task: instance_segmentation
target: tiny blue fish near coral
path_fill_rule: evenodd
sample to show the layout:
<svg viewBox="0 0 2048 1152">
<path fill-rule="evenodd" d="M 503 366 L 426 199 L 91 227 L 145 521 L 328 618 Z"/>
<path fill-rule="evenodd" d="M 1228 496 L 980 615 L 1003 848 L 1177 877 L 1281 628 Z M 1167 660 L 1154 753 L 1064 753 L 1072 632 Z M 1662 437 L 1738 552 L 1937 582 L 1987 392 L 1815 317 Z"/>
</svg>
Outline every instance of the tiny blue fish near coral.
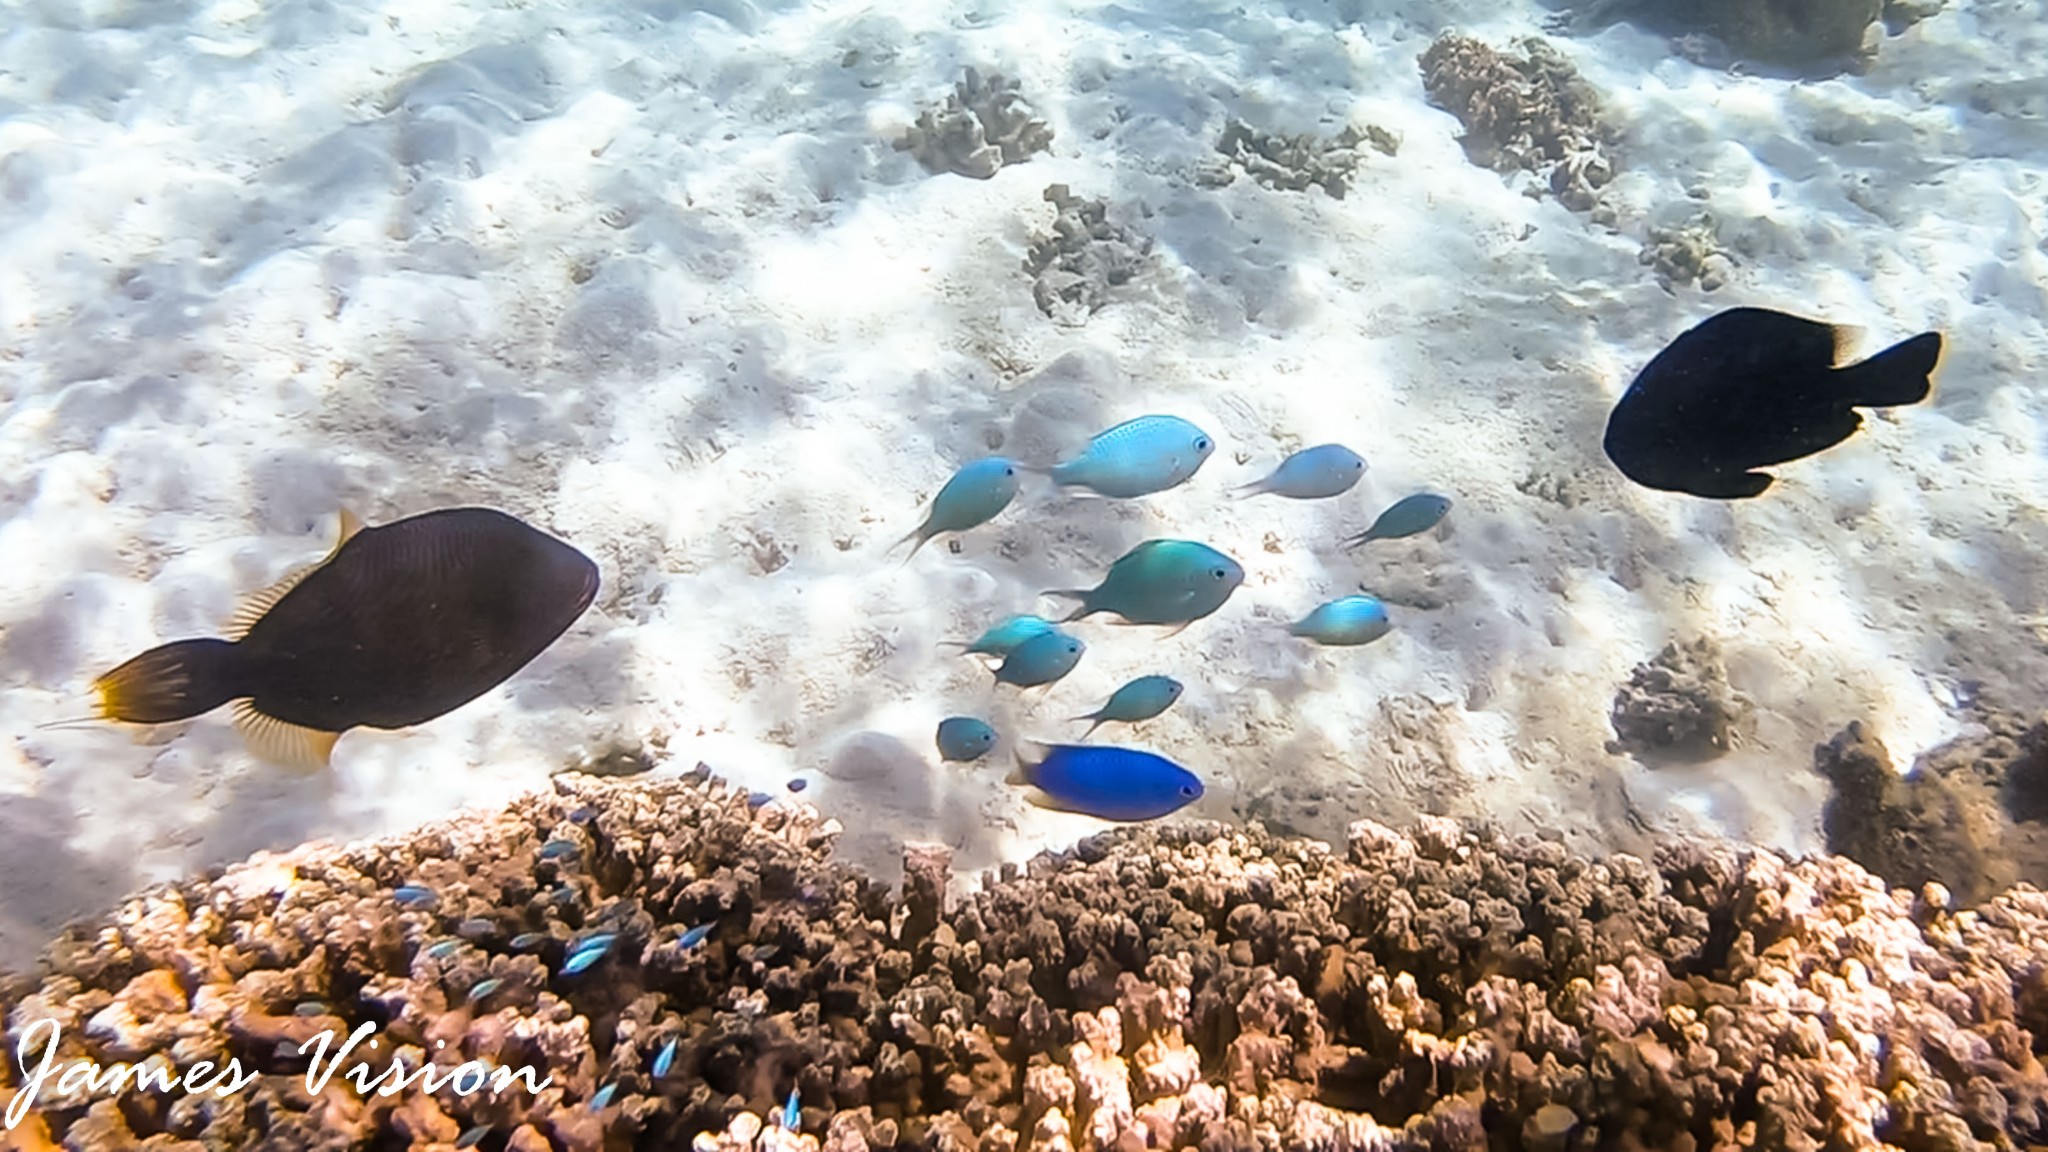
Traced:
<svg viewBox="0 0 2048 1152">
<path fill-rule="evenodd" d="M 1428 531 L 1441 521 L 1451 506 L 1450 498 L 1435 493 L 1421 492 L 1404 498 L 1382 512 L 1366 530 L 1344 541 L 1344 547 L 1356 547 L 1374 540 L 1404 538 Z"/>
<path fill-rule="evenodd" d="M 955 716 L 942 720 L 937 728 L 935 741 L 943 761 L 952 762 L 969 762 L 984 756 L 993 748 L 996 741 L 996 733 L 988 723 L 977 718 Z"/>
<path fill-rule="evenodd" d="M 1163 624 L 1184 626 L 1218 611 L 1245 579 L 1244 569 L 1231 557 L 1203 543 L 1163 539 L 1142 542 L 1113 563 L 1100 584 L 1090 589 L 1053 589 L 1047 595 L 1077 599 L 1081 602 L 1062 622 L 1073 621 L 1101 612 L 1114 613 L 1130 624 Z"/>
<path fill-rule="evenodd" d="M 1020 644 L 1053 629 L 1054 625 L 1044 618 L 1030 614 L 1017 614 L 1009 617 L 986 630 L 972 642 L 944 641 L 944 645 L 959 648 L 963 654 L 979 654 L 1000 658 L 1005 657 Z"/>
<path fill-rule="evenodd" d="M 895 543 L 895 547 L 915 540 L 905 562 L 935 536 L 948 532 L 962 532 L 987 522 L 1005 509 L 1016 495 L 1019 485 L 1019 470 L 1014 461 L 1001 457 L 988 457 L 971 462 L 959 469 L 938 492 L 923 523 Z"/>
<path fill-rule="evenodd" d="M 1290 625 L 1289 633 L 1324 645 L 1347 646 L 1368 644 L 1386 635 L 1392 627 L 1384 605 L 1376 598 L 1366 595 L 1351 595 L 1319 605 L 1304 618 Z"/>
<path fill-rule="evenodd" d="M 1093 712 L 1074 717 L 1074 721 L 1089 720 L 1094 722 L 1083 735 L 1084 740 L 1102 724 L 1111 721 L 1134 723 L 1157 717 L 1179 699 L 1184 687 L 1179 681 L 1165 675 L 1146 675 L 1129 681 L 1114 691 L 1104 705 Z"/>
<path fill-rule="evenodd" d="M 1307 448 L 1290 455 L 1269 476 L 1238 488 L 1239 496 L 1270 494 L 1301 500 L 1334 497 L 1348 491 L 1358 483 L 1368 469 L 1365 460 L 1355 452 L 1340 444 L 1330 443 Z"/>
<path fill-rule="evenodd" d="M 1111 498 L 1135 498 L 1170 489 L 1190 479 L 1215 450 L 1215 440 L 1193 423 L 1177 416 L 1146 415 L 1121 423 L 1095 436 L 1080 455 L 1051 469 L 1051 480 L 1063 487 L 1081 487 Z"/>
<path fill-rule="evenodd" d="M 1152 752 L 1111 746 L 1057 744 L 1043 747 L 1041 758 L 1033 761 L 1021 758 L 1009 782 L 1031 787 L 1026 798 L 1036 806 L 1120 822 L 1135 822 L 1161 818 L 1201 798 L 1205 789 L 1198 778 L 1182 766 Z"/>
<path fill-rule="evenodd" d="M 1057 630 L 1053 630 L 1026 641 L 1015 648 L 994 672 L 995 680 L 1022 688 L 1032 688 L 1054 683 L 1072 671 L 1086 651 L 1086 644 L 1077 638 Z"/>
</svg>

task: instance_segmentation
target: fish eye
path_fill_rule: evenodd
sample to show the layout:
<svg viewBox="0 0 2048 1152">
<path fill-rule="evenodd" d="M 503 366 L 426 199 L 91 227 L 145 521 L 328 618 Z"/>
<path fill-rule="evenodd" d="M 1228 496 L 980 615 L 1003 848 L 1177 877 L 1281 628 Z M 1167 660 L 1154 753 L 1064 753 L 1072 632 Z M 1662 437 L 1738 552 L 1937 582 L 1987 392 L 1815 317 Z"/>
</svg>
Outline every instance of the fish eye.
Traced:
<svg viewBox="0 0 2048 1152">
<path fill-rule="evenodd" d="M 1014 467 L 1010 467 L 1006 466 L 1005 471 L 1005 476 L 1014 476 L 1015 472 Z"/>
<path fill-rule="evenodd" d="M 1197 437 L 1194 443 L 1194 447 L 1199 451 L 1205 451 L 1209 449 L 1210 443 L 1207 437 Z"/>
<path fill-rule="evenodd" d="M 1196 795 L 1195 788 L 1191 785 L 1184 785 L 1179 789 L 1182 796 L 1191 798 Z"/>
<path fill-rule="evenodd" d="M 1227 579 L 1228 574 L 1226 570 L 1220 567 L 1212 568 L 1212 576 L 1220 580 Z"/>
</svg>

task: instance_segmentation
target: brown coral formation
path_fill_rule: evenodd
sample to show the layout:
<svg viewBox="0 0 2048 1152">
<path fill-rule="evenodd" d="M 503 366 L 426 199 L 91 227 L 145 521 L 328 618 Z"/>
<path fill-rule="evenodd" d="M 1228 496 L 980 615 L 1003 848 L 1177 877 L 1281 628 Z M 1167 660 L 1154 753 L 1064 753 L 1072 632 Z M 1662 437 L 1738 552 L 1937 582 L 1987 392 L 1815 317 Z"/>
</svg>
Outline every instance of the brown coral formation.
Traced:
<svg viewBox="0 0 2048 1152">
<path fill-rule="evenodd" d="M 1902 778 L 1883 747 L 1857 722 L 1815 750 L 1815 766 L 1832 786 L 1822 820 L 1830 851 L 1846 856 L 1898 886 L 1915 887 L 1937 881 L 1967 905 L 2022 882 L 2048 888 L 2048 720 L 2025 721 L 1992 713 L 1985 734 L 1954 740 L 1923 755 Z"/>
<path fill-rule="evenodd" d="M 1696 283 L 1702 291 L 1713 292 L 1726 285 L 1734 270 L 1733 255 L 1720 243 L 1717 223 L 1710 214 L 1702 213 L 1690 219 L 1672 224 L 1649 226 L 1647 240 L 1639 251 L 1638 262 L 1651 268 L 1660 286 L 1670 293 L 1679 286 Z"/>
<path fill-rule="evenodd" d="M 1229 183 L 1235 176 L 1234 168 L 1241 168 L 1263 186 L 1280 191 L 1300 191 L 1319 186 L 1334 199 L 1343 199 L 1362 157 L 1358 146 L 1368 142 L 1390 156 L 1399 146 L 1390 134 L 1376 126 L 1347 126 L 1334 137 L 1326 138 L 1308 134 L 1262 133 L 1238 118 L 1230 118 L 1216 147 L 1224 162 L 1205 167 L 1197 173 L 1198 182 L 1211 187 Z"/>
<path fill-rule="evenodd" d="M 1541 38 L 1529 37 L 1518 42 L 1524 55 L 1511 57 L 1474 38 L 1448 33 L 1439 37 L 1419 59 L 1429 102 L 1453 114 L 1465 128 L 1461 141 L 1472 162 L 1507 174 L 1524 169 L 1536 174 L 1569 209 L 1588 212 L 1596 208 L 1600 189 L 1613 180 L 1615 165 L 1608 152 L 1615 133 L 1602 119 L 1599 95 L 1562 54 Z"/>
<path fill-rule="evenodd" d="M 1020 163 L 1049 147 L 1053 134 L 1020 93 L 1018 84 L 996 72 L 984 77 L 970 65 L 952 93 L 939 106 L 922 111 L 913 126 L 895 144 L 896 149 L 910 151 L 926 169 L 934 173 L 950 172 L 985 180 L 1005 165 Z"/>
<path fill-rule="evenodd" d="M 901 898 L 827 859 L 834 829 L 804 808 L 748 800 L 708 779 L 621 782 L 572 777 L 499 813 L 356 849 L 309 848 L 147 893 L 55 946 L 50 971 L 6 997 L 10 1046 L 38 1019 L 61 1023 L 65 1058 L 189 1063 L 234 1056 L 259 1075 L 230 1099 L 127 1090 L 97 1099 L 47 1092 L 12 1139 L 31 1148 L 447 1148 L 461 1140 L 489 1149 L 1123 1149 L 2020 1148 L 2048 1136 L 2048 1079 L 2034 1052 L 2048 1025 L 2048 896 L 2019 890 L 1964 912 L 1937 890 L 1891 893 L 1855 865 L 1722 847 L 1670 846 L 1654 861 L 1574 858 L 1561 845 L 1424 819 L 1411 835 L 1359 822 L 1345 849 L 1204 823 L 1123 830 L 1011 869 L 949 908 L 945 850 L 912 852 Z M 286 1047 L 312 1030 L 378 1024 L 380 1052 L 535 1066 L 553 1081 L 536 1093 L 310 1091 Z M 616 931 L 615 954 L 587 974 L 561 973 L 567 939 Z M 798 1088 L 798 1134 L 768 1120 Z M 401 908 L 391 893 L 401 883 L 431 888 L 434 898 Z M 718 926 L 694 949 L 679 934 L 709 919 Z M 673 1038 L 677 1056 L 663 1078 L 649 1064 Z M 22 1089 L 20 1071 L 6 1068 L 0 1096 Z M 548 942 L 523 952 L 511 940 L 530 931 Z"/>
<path fill-rule="evenodd" d="M 1749 713 L 1747 701 L 1730 687 L 1717 647 L 1707 638 L 1702 636 L 1687 644 L 1670 643 L 1651 661 L 1638 665 L 1616 695 L 1610 718 L 1618 738 L 1609 745 L 1610 751 L 1629 754 L 1650 761 L 1698 761 L 1720 756 L 1734 744 Z"/>
<path fill-rule="evenodd" d="M 1063 183 L 1048 186 L 1042 196 L 1057 209 L 1050 234 L 1033 242 L 1023 266 L 1033 280 L 1033 295 L 1038 307 L 1046 316 L 1063 325 L 1079 325 L 1109 302 L 1112 289 L 1127 284 L 1139 274 L 1151 250 L 1151 239 L 1133 229 L 1109 220 L 1105 200 L 1076 196 Z"/>
</svg>

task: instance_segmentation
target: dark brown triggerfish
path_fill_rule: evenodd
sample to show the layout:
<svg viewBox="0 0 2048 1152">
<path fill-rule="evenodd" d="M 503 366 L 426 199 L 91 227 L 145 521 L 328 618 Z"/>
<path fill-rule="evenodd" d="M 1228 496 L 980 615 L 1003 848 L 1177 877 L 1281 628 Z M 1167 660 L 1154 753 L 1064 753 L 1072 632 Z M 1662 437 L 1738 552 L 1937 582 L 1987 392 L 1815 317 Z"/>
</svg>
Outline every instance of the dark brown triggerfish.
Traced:
<svg viewBox="0 0 2048 1152">
<path fill-rule="evenodd" d="M 188 639 L 149 649 L 95 680 L 101 718 L 155 725 L 187 719 L 234 701 L 234 721 L 255 755 L 306 769 L 324 767 L 340 733 L 357 726 L 396 730 L 442 716 L 505 681 L 555 641 L 592 603 L 599 586 L 598 567 L 577 549 L 495 509 L 457 507 L 434 511 L 369 528 L 344 509 L 337 547 L 325 558 L 257 594 L 236 613 L 223 639 Z"/>
<path fill-rule="evenodd" d="M 1843 442 L 1860 428 L 1863 417 L 1853 409 L 1909 405 L 1926 399 L 1945 348 L 1941 333 L 1924 332 L 1857 363 L 1846 363 L 1859 330 L 1758 308 L 1736 308 L 1716 314 L 1678 337 L 1641 371 L 1611 413 L 1603 441 L 1607 456 L 1627 477 L 1646 487 L 1718 499 L 1752 498 L 1767 489 L 1775 478 L 1755 469 L 1807 457 Z"/>
</svg>

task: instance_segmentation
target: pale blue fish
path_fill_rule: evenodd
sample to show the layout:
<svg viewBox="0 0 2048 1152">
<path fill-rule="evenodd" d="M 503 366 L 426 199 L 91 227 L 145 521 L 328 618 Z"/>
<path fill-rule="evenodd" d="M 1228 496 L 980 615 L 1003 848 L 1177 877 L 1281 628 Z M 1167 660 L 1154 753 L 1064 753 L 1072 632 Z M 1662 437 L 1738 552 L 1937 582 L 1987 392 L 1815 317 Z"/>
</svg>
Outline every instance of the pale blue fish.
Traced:
<svg viewBox="0 0 2048 1152">
<path fill-rule="evenodd" d="M 706 940 L 718 922 L 714 919 L 686 930 L 678 939 L 679 948 L 686 951 L 697 946 Z"/>
<path fill-rule="evenodd" d="M 1202 797 L 1204 789 L 1199 779 L 1183 767 L 1153 753 L 1120 747 L 1061 744 L 1046 746 L 1037 762 L 1020 758 L 1010 783 L 1032 786 L 1027 798 L 1038 807 L 1087 815 L 1111 821 L 1133 822 L 1163 817 Z"/>
<path fill-rule="evenodd" d="M 591 1111 L 601 1111 L 610 1105 L 618 1087 L 617 1080 L 600 1087 L 590 1100 L 588 1106 Z"/>
<path fill-rule="evenodd" d="M 1043 618 L 1032 614 L 1017 614 L 1009 617 L 985 631 L 972 642 L 946 641 L 941 644 L 959 648 L 965 654 L 979 654 L 1002 658 L 1023 642 L 1053 629 L 1054 625 Z"/>
<path fill-rule="evenodd" d="M 996 740 L 996 733 L 990 725 L 978 718 L 957 716 L 943 719 L 936 728 L 936 743 L 943 762 L 967 762 L 980 758 L 992 749 Z"/>
<path fill-rule="evenodd" d="M 1261 480 L 1242 486 L 1238 491 L 1242 497 L 1269 493 L 1295 499 L 1317 499 L 1337 496 L 1353 488 L 1367 471 L 1367 465 L 1363 458 L 1343 445 L 1332 443 L 1303 449 L 1289 456 L 1270 474 Z"/>
<path fill-rule="evenodd" d="M 1324 645 L 1343 646 L 1367 644 L 1384 636 L 1390 631 L 1391 625 L 1385 606 L 1376 598 L 1366 595 L 1351 595 L 1320 605 L 1301 620 L 1290 625 L 1289 633 Z"/>
<path fill-rule="evenodd" d="M 494 934 L 497 930 L 497 923 L 487 918 L 477 917 L 463 920 L 457 927 L 456 931 L 459 936 L 472 940 Z"/>
<path fill-rule="evenodd" d="M 1181 682 L 1163 675 L 1147 675 L 1129 681 L 1114 691 L 1105 704 L 1093 712 L 1071 718 L 1075 721 L 1088 720 L 1094 721 L 1083 735 L 1084 740 L 1103 723 L 1114 721 L 1132 723 L 1154 718 L 1162 713 L 1178 700 L 1183 691 Z"/>
<path fill-rule="evenodd" d="M 459 939 L 449 938 L 437 941 L 426 948 L 423 953 L 430 959 L 439 960 L 448 958 L 465 946 L 465 941 Z"/>
<path fill-rule="evenodd" d="M 609 945 L 573 952 L 568 956 L 561 970 L 562 975 L 575 975 L 587 970 L 600 962 L 609 951 Z"/>
<path fill-rule="evenodd" d="M 1106 497 L 1135 498 L 1172 488 L 1190 479 L 1214 451 L 1215 442 L 1204 430 L 1182 418 L 1163 415 L 1146 415 L 1119 424 L 1094 437 L 1080 456 L 1051 468 L 1050 475 L 1055 484 L 1086 488 Z"/>
<path fill-rule="evenodd" d="M 1344 541 L 1344 547 L 1355 547 L 1373 540 L 1402 538 L 1428 531 L 1440 522 L 1451 506 L 1450 498 L 1435 493 L 1423 492 L 1405 497 L 1382 512 L 1365 531 Z"/>
<path fill-rule="evenodd" d="M 667 1076 L 672 1067 L 678 1045 L 678 1037 L 670 1037 L 658 1052 L 652 1063 L 651 1074 L 657 1080 Z"/>
<path fill-rule="evenodd" d="M 468 1003 L 474 1004 L 480 1002 L 502 987 L 505 982 L 503 978 L 493 977 L 479 982 L 470 989 L 466 998 Z"/>
<path fill-rule="evenodd" d="M 532 931 L 516 935 L 508 942 L 511 948 L 518 951 L 525 951 L 539 946 L 549 938 L 546 932 Z"/>
<path fill-rule="evenodd" d="M 392 897 L 400 906 L 408 908 L 425 908 L 438 903 L 438 897 L 431 889 L 418 885 L 405 885 L 393 890 Z"/>
<path fill-rule="evenodd" d="M 800 1129 L 801 1121 L 801 1113 L 799 1099 L 799 1088 L 793 1084 L 780 1118 L 781 1127 L 793 1132 Z"/>
<path fill-rule="evenodd" d="M 492 1130 L 492 1125 L 487 1123 L 473 1126 L 462 1133 L 455 1143 L 455 1148 L 459 1150 L 470 1149 L 483 1141 Z"/>
<path fill-rule="evenodd" d="M 316 1000 L 302 1001 L 295 1006 L 293 1014 L 300 1018 L 322 1016 L 331 1014 L 331 1008 L 324 1002 Z"/>
<path fill-rule="evenodd" d="M 1184 626 L 1217 611 L 1244 580 L 1244 569 L 1232 558 L 1204 544 L 1180 540 L 1151 540 L 1140 544 L 1113 563 L 1101 583 L 1092 589 L 1055 589 L 1046 594 L 1080 599 L 1080 604 L 1061 621 L 1074 621 L 1099 612 L 1115 613 L 1131 624 L 1170 624 Z"/>
<path fill-rule="evenodd" d="M 1019 488 L 1019 469 L 1013 461 L 1002 457 L 988 457 L 966 464 L 952 476 L 935 497 L 924 522 L 896 543 L 915 542 L 905 562 L 934 537 L 944 532 L 961 532 L 983 524 L 1004 510 L 1014 498 Z"/>
<path fill-rule="evenodd" d="M 1071 672 L 1086 651 L 1086 645 L 1081 640 L 1055 629 L 1017 645 L 994 671 L 995 681 L 1030 688 L 1051 684 Z"/>
<path fill-rule="evenodd" d="M 542 860 L 554 860 L 572 858 L 579 854 L 580 848 L 574 841 L 557 838 L 544 843 L 538 853 L 538 858 Z"/>
</svg>

